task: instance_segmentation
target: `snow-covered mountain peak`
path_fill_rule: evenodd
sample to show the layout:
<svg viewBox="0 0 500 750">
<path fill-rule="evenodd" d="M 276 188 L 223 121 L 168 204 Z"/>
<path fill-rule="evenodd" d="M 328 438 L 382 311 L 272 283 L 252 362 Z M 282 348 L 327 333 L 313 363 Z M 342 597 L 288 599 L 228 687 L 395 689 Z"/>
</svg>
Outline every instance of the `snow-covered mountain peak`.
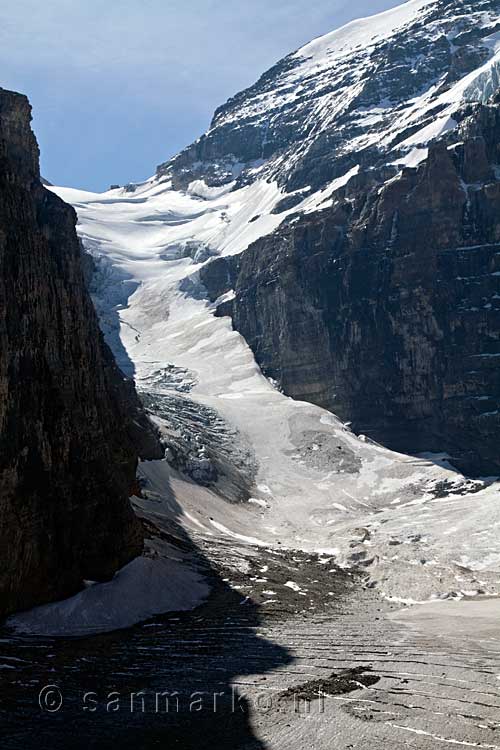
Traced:
<svg viewBox="0 0 500 750">
<path fill-rule="evenodd" d="M 357 166 L 368 168 L 396 162 L 413 166 L 425 157 L 427 143 L 456 125 L 459 110 L 464 101 L 484 101 L 494 90 L 498 78 L 497 53 L 500 17 L 497 0 L 413 0 L 387 12 L 351 23 L 311 42 L 279 62 L 249 88 L 235 96 L 217 110 L 208 132 L 175 158 L 158 169 L 159 177 L 172 176 L 174 187 L 185 189 L 193 180 L 202 179 L 210 185 L 220 185 L 238 178 L 240 183 L 251 182 L 257 178 L 274 179 L 289 192 L 308 187 L 321 188 Z"/>
<path fill-rule="evenodd" d="M 215 255 L 237 255 L 261 237 L 271 233 L 293 214 L 306 215 L 331 205 L 333 193 L 368 173 L 380 172 L 380 181 L 396 175 L 403 167 L 415 167 L 427 157 L 429 143 L 454 130 L 460 140 L 459 123 L 468 113 L 466 103 L 485 102 L 498 87 L 500 64 L 500 13 L 497 0 L 413 0 L 379 15 L 356 21 L 313 41 L 277 63 L 250 88 L 236 95 L 216 111 L 209 131 L 159 170 L 147 183 L 109 192 L 99 200 L 100 210 L 114 217 L 119 204 L 127 207 L 130 217 L 137 214 L 148 236 L 147 245 L 163 259 L 190 258 L 196 266 Z M 78 194 L 77 201 L 95 201 L 98 196 Z M 87 211 L 82 202 L 81 217 Z"/>
<path fill-rule="evenodd" d="M 332 58 L 347 54 L 358 48 L 366 48 L 381 40 L 386 40 L 396 31 L 415 20 L 422 9 L 432 4 L 436 0 L 411 0 L 394 8 L 373 16 L 357 19 L 334 31 L 313 40 L 299 49 L 294 56 L 299 58 L 306 59 L 309 67 L 325 66 L 331 64 Z"/>
</svg>

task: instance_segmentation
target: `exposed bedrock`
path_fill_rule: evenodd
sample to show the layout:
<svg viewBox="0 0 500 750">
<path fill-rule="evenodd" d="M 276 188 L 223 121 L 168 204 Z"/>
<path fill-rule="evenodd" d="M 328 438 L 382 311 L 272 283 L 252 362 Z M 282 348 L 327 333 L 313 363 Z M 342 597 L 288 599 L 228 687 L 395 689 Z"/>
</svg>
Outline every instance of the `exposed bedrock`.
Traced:
<svg viewBox="0 0 500 750">
<path fill-rule="evenodd" d="M 265 374 L 278 380 L 286 394 L 327 407 L 362 432 L 398 451 L 447 451 L 458 466 L 471 473 L 499 473 L 500 467 L 499 427 L 500 369 L 500 182 L 496 179 L 500 139 L 500 106 L 493 102 L 467 109 L 453 141 L 433 143 L 427 159 L 416 169 L 407 168 L 390 180 L 373 170 L 361 173 L 335 194 L 332 206 L 319 212 L 291 217 L 273 234 L 258 241 L 239 257 L 211 261 L 201 272 L 211 300 L 234 288 L 235 299 L 220 306 L 218 314 L 231 314 L 235 328 L 245 336 Z"/>
<path fill-rule="evenodd" d="M 42 186 L 39 173 L 38 148 L 30 127 L 31 109 L 26 97 L 0 89 L 0 548 L 3 554 L 0 575 L 0 615 L 73 594 L 86 579 L 103 581 L 142 550 L 142 531 L 128 500 L 134 486 L 138 447 L 150 458 L 156 451 L 155 437 L 141 411 L 133 386 L 125 381 L 101 335 L 93 306 L 85 286 L 79 244 L 75 231 L 75 211 Z"/>
</svg>

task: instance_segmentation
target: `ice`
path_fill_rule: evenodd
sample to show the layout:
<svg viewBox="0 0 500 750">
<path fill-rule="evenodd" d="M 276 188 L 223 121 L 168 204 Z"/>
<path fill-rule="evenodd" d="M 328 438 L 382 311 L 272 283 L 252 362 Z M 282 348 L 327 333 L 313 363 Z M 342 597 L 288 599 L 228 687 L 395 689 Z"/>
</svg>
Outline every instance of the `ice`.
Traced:
<svg viewBox="0 0 500 750">
<path fill-rule="evenodd" d="M 258 490 L 267 495 L 271 495 L 272 493 L 270 489 L 267 485 L 261 484 L 263 485 L 258 485 Z"/>
<path fill-rule="evenodd" d="M 331 197 L 334 192 L 348 183 L 350 179 L 358 174 L 360 167 L 358 164 L 341 177 L 334 180 L 324 189 L 315 193 L 310 197 L 305 199 L 295 210 L 305 213 L 310 213 L 327 208 L 332 205 L 332 199 Z"/>
<path fill-rule="evenodd" d="M 409 146 L 422 146 L 439 137 L 448 131 L 457 127 L 457 122 L 447 114 L 445 116 L 438 118 L 431 124 L 423 128 L 399 144 L 402 149 Z M 416 159 L 420 161 L 423 159 L 419 158 L 425 153 L 425 149 L 416 149 L 410 153 L 413 155 L 408 166 L 413 166 Z"/>
<path fill-rule="evenodd" d="M 252 504 L 254 504 L 264 508 L 268 507 L 266 502 L 264 500 L 257 498 L 249 498 L 248 502 Z"/>
</svg>

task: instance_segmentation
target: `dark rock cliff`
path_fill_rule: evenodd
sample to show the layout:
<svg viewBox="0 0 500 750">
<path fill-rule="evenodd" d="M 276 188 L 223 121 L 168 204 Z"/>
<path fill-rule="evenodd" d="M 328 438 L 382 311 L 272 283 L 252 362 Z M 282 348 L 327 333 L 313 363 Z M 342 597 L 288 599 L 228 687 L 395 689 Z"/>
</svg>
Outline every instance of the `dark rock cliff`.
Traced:
<svg viewBox="0 0 500 750">
<path fill-rule="evenodd" d="M 138 443 L 145 446 L 145 453 L 155 453 L 156 447 L 132 385 L 124 381 L 102 337 L 91 301 L 85 286 L 74 211 L 41 185 L 37 144 L 30 127 L 31 110 L 26 97 L 0 89 L 0 548 L 3 554 L 0 575 L 0 615 L 72 594 L 80 588 L 84 579 L 105 580 L 142 550 L 142 532 L 129 503 L 135 479 Z"/>
<path fill-rule="evenodd" d="M 231 314 L 235 325 L 251 346 L 265 374 L 276 379 L 287 394 L 322 405 L 353 424 L 353 428 L 399 451 L 447 451 L 458 466 L 472 473 L 498 473 L 500 469 L 500 364 L 500 183 L 496 178 L 500 156 L 500 106 L 493 100 L 489 105 L 473 105 L 464 111 L 461 126 L 449 141 L 433 143 L 427 159 L 417 168 L 404 170 L 392 177 L 373 169 L 361 173 L 335 194 L 332 207 L 309 215 L 292 216 L 272 235 L 261 239 L 238 258 L 212 260 L 201 273 L 212 300 L 232 288 L 236 299 L 221 306 L 218 314 Z"/>
</svg>

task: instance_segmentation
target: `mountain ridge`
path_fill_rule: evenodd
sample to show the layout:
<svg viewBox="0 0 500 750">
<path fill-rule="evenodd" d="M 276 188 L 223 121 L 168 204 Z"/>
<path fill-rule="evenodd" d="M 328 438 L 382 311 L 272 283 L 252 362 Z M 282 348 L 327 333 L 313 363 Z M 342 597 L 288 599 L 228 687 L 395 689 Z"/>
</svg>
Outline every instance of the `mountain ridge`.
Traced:
<svg viewBox="0 0 500 750">
<path fill-rule="evenodd" d="M 476 70 L 479 77 L 480 63 L 486 63 L 492 51 L 479 42 L 500 29 L 495 2 L 484 0 L 478 4 L 445 0 L 417 0 L 362 21 L 356 21 L 306 45 L 277 63 L 253 85 L 231 98 L 217 110 L 207 132 L 173 159 L 158 168 L 158 176 L 172 176 L 174 187 L 185 189 L 193 179 L 205 179 L 208 185 L 222 185 L 236 178 L 239 185 L 257 178 L 276 179 L 288 192 L 309 187 L 314 190 L 341 176 L 357 164 L 368 167 L 388 161 L 386 153 L 393 151 L 393 160 L 407 160 L 415 150 L 412 144 L 404 143 L 405 135 L 418 144 L 418 131 L 430 126 L 432 133 L 422 135 L 423 144 L 448 127 L 450 114 L 462 93 L 451 84 Z M 347 52 L 331 46 L 333 41 L 351 43 L 353 30 L 363 32 L 353 40 L 365 39 Z M 434 127 L 437 112 L 444 119 Z M 404 145 L 398 149 L 398 138 Z"/>
<path fill-rule="evenodd" d="M 235 328 L 245 336 L 263 370 L 289 394 L 328 408 L 361 431 L 397 450 L 449 452 L 458 466 L 472 473 L 499 473 L 500 459 L 496 445 L 500 385 L 494 365 L 499 327 L 496 267 L 498 234 L 490 205 L 498 183 L 500 155 L 496 151 L 500 48 L 499 3 L 488 1 L 473 4 L 459 0 L 408 3 L 370 19 L 357 21 L 314 41 L 285 58 L 250 87 L 219 108 L 206 135 L 158 171 L 159 180 L 171 177 L 173 189 L 198 184 L 239 187 L 262 179 L 275 179 L 284 191 L 270 213 L 282 216 L 271 234 L 265 231 L 239 256 L 213 259 L 199 270 L 213 303 L 220 299 L 218 315 L 231 315 Z M 256 131 L 251 114 L 280 97 L 279 91 L 293 80 L 275 119 L 298 124 L 296 132 L 259 163 L 245 164 L 245 157 L 258 155 L 254 149 L 237 158 L 230 152 L 241 139 L 255 147 L 246 130 Z M 341 276 L 342 255 L 349 246 L 365 253 L 356 273 L 365 274 L 378 256 L 385 269 L 371 290 Z M 429 183 L 419 219 L 411 219 L 420 252 L 398 219 L 399 214 L 409 216 L 404 192 L 397 198 L 397 185 L 413 183 L 417 195 L 418 174 Z M 300 84 L 328 110 L 324 116 L 318 109 L 320 135 L 312 137 L 302 118 L 312 100 L 292 102 Z M 317 269 L 304 266 L 303 252 L 325 258 Z M 359 337 L 373 353 L 369 362 L 361 348 L 353 356 L 353 338 Z M 486 281 L 463 281 L 473 262 Z M 426 312 L 408 323 L 413 315 L 403 293 Z M 328 292 L 344 300 L 335 313 L 327 296 L 327 284 L 334 284 Z M 394 272 L 397 252 L 415 260 Z M 354 297 L 348 302 L 345 284 L 361 295 L 366 313 Z M 316 219 L 322 235 L 312 241 L 306 236 Z M 460 259 L 469 245 L 477 248 L 476 259 Z M 438 260 L 442 251 L 455 252 L 455 261 Z M 431 264 L 433 280 L 424 266 L 419 273 L 414 264 Z M 358 327 L 356 334 L 342 316 L 352 317 Z M 303 228 L 303 237 L 295 251 L 291 247 Z M 457 279 L 448 278 L 454 262 Z M 382 203 L 379 194 L 396 196 Z M 273 142 L 266 130 L 264 147 Z M 232 160 L 238 174 L 227 172 Z M 436 228 L 434 237 L 427 229 L 429 222 Z M 438 298 L 446 288 L 446 305 Z M 370 314 L 380 319 L 374 329 Z M 365 366 L 369 376 L 355 372 Z M 388 302 L 400 298 L 402 307 Z M 369 37 L 360 51 L 363 34 Z M 217 160 L 223 151 L 228 162 Z M 226 129 L 234 130 L 225 141 Z"/>
</svg>

